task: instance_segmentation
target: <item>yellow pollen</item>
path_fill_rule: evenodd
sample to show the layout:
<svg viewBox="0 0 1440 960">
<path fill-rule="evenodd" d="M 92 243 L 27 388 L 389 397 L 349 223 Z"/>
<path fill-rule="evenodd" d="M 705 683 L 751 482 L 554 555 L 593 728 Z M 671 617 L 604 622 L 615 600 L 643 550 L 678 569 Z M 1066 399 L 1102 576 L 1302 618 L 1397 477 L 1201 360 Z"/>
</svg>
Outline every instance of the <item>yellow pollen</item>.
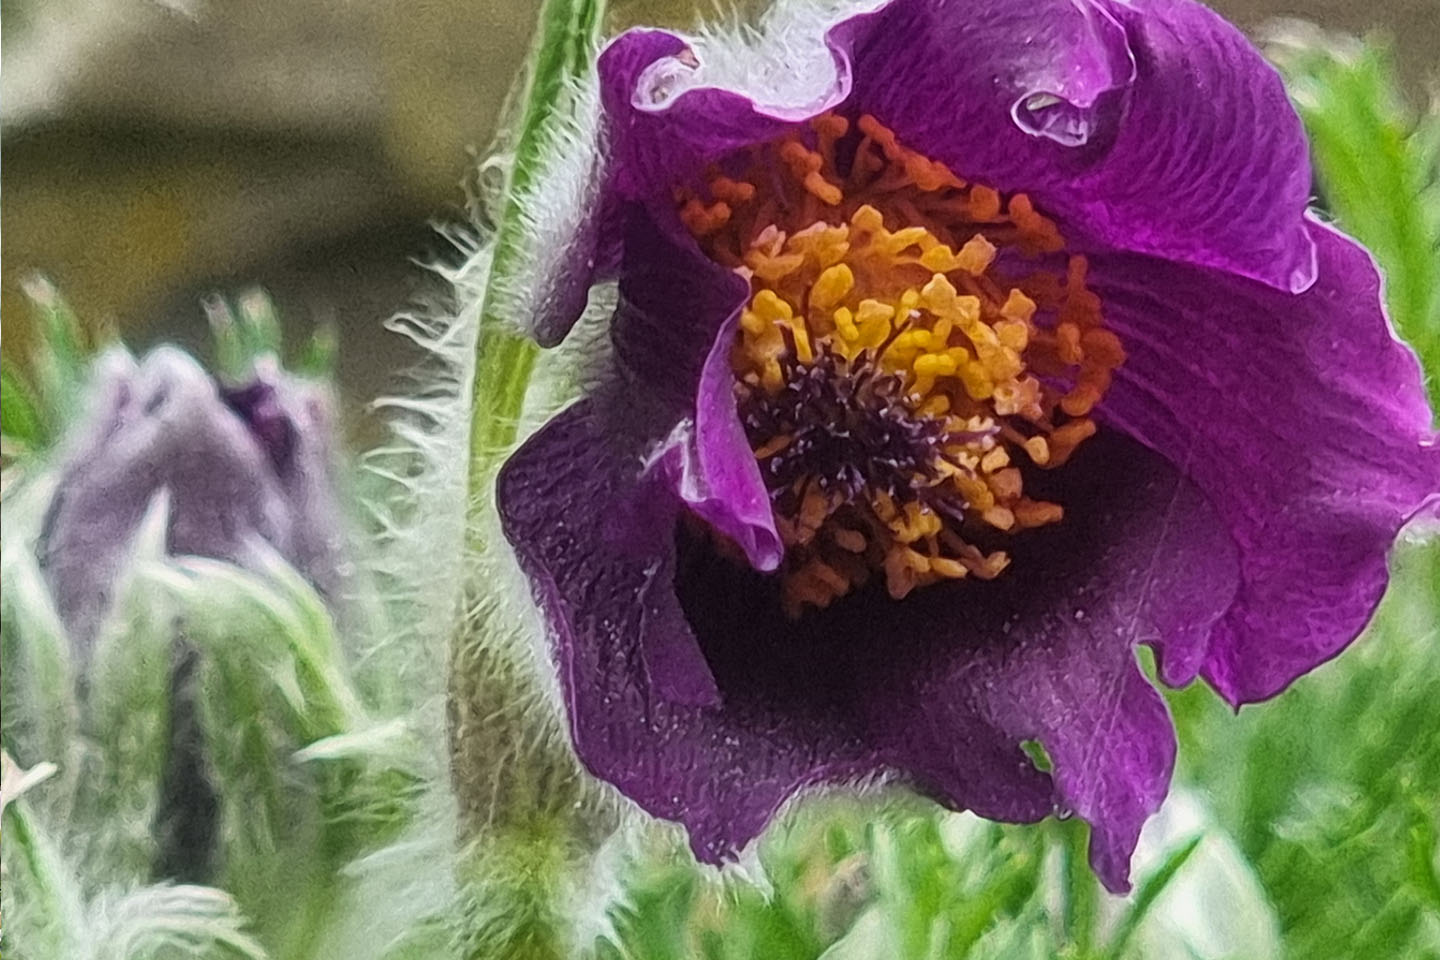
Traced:
<svg viewBox="0 0 1440 960">
<path fill-rule="evenodd" d="M 731 356 L 742 417 L 771 492 L 776 525 L 787 550 L 780 575 L 782 603 L 791 615 L 826 606 L 878 577 L 894 599 L 939 581 L 998 577 L 1010 564 L 1005 538 L 1063 520 L 1063 506 L 1025 496 L 1024 471 L 1058 468 L 1097 428 L 1091 416 L 1125 357 L 1119 338 L 1104 326 L 1100 300 L 1086 285 L 1088 264 L 1083 256 L 1065 256 L 1061 232 L 1022 194 L 1005 195 L 986 186 L 966 184 L 943 164 L 912 151 L 873 117 L 826 115 L 812 120 L 809 131 L 751 151 L 749 173 L 735 177 L 743 163 L 675 194 L 680 219 L 711 257 L 748 277 L 752 290 Z M 810 417 L 806 389 L 853 399 L 907 425 L 890 432 L 912 438 L 854 463 L 812 465 L 806 430 L 844 429 L 825 417 L 863 416 L 818 405 L 811 421 L 771 430 L 777 416 Z M 877 456 L 893 473 L 874 472 Z"/>
</svg>

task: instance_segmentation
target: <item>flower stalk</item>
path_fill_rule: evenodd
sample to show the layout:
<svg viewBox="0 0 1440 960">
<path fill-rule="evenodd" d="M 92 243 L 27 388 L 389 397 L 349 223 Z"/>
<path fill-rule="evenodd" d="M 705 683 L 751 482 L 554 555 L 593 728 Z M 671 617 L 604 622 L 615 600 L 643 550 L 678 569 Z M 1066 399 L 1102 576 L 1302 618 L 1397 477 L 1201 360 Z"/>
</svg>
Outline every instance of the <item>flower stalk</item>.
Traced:
<svg viewBox="0 0 1440 960">
<path fill-rule="evenodd" d="M 500 458 L 514 444 L 529 382 L 539 351 L 537 345 L 518 330 L 521 320 L 514 315 L 515 298 L 506 296 L 512 275 L 522 272 L 527 256 L 533 256 L 527 207 L 540 201 L 535 191 L 543 185 L 548 150 L 554 144 L 554 127 L 567 124 L 575 99 L 575 85 L 591 73 L 604 10 L 604 0 L 546 0 L 541 11 L 531 70 L 523 95 L 523 111 L 515 136 L 513 157 L 506 175 L 487 286 L 481 302 L 473 384 L 470 456 L 470 504 L 489 500 L 481 495 L 488 487 Z"/>
<path fill-rule="evenodd" d="M 496 471 L 516 444 L 540 350 L 522 331 L 550 280 L 533 266 L 551 246 L 565 243 L 564 232 L 545 228 L 554 164 L 561 163 L 585 109 L 584 86 L 593 72 L 604 0 L 546 0 L 542 7 L 532 61 L 504 175 L 493 236 L 482 256 L 489 258 L 476 321 L 466 484 L 466 582 L 452 644 L 448 701 L 452 776 L 458 800 L 463 848 L 458 869 L 463 901 L 459 941 L 464 957 L 566 957 L 574 951 L 576 913 L 565 902 L 589 871 L 581 867 L 612 828 L 574 759 L 547 696 L 530 637 L 538 627 L 521 580 L 504 575 L 511 561 L 493 550 L 503 544 L 495 518 L 493 488 Z"/>
</svg>

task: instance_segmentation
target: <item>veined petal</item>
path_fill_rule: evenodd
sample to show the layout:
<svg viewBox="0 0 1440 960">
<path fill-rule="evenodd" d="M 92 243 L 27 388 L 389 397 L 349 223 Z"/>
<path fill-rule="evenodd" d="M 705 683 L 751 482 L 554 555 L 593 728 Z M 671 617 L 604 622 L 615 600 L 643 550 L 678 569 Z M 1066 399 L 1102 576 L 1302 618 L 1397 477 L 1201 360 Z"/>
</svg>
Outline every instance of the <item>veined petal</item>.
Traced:
<svg viewBox="0 0 1440 960">
<path fill-rule="evenodd" d="M 1014 569 L 992 582 L 967 581 L 917 592 L 903 602 L 868 611 L 866 657 L 855 669 L 873 742 L 884 746 L 884 761 L 909 773 L 947 804 L 1001 820 L 1034 820 L 1054 806 L 1080 815 L 1092 824 L 1091 862 L 1110 890 L 1127 889 L 1129 860 L 1144 820 L 1158 809 L 1168 787 L 1175 751 L 1174 735 L 1163 701 L 1138 670 L 1133 648 L 1142 643 L 1154 646 L 1163 663 L 1195 663 L 1204 655 L 1211 627 L 1227 607 L 1238 581 L 1235 554 L 1209 503 L 1171 466 L 1131 440 L 1101 433 L 1059 474 L 1036 478 L 1068 502 L 1065 522 L 1016 542 Z M 1033 768 L 1017 749 L 1021 740 L 1042 742 L 1055 766 L 1053 795 L 1038 792 Z M 991 745 L 1006 744 L 1005 752 L 975 750 L 974 731 L 987 731 Z"/>
<path fill-rule="evenodd" d="M 1106 420 L 1161 453 L 1189 475 L 1214 503 L 1241 554 L 1242 582 L 1234 604 L 1217 628 L 1202 672 L 1234 704 L 1266 699 L 1344 648 L 1365 626 L 1387 583 L 1386 557 L 1400 527 L 1440 491 L 1440 462 L 1416 358 L 1394 335 L 1382 311 L 1379 274 L 1365 250 L 1329 227 L 1312 222 L 1306 226 L 1319 252 L 1319 280 L 1305 295 L 1293 296 L 1218 272 L 1132 256 L 1099 255 L 1091 259 L 1091 282 L 1129 356 L 1102 408 Z M 1189 671 L 1177 671 L 1166 682 L 1185 682 Z"/>
<path fill-rule="evenodd" d="M 1145 641 L 1187 661 L 1197 661 L 1210 627 L 1229 602 L 1236 578 L 1233 551 L 1205 502 L 1168 463 L 1114 435 L 1078 457 L 1064 489 L 1079 492 L 1072 522 L 1020 545 L 1027 576 L 924 590 L 901 604 L 868 592 L 798 622 L 784 617 L 758 575 L 718 556 L 702 536 L 675 535 L 678 504 L 617 444 L 602 403 L 583 400 L 538 433 L 501 472 L 501 520 L 552 626 L 575 747 L 585 765 L 650 812 L 686 824 L 698 857 L 724 859 L 751 840 L 790 794 L 810 784 L 845 781 L 889 771 L 914 782 L 948 805 L 1011 821 L 1036 820 L 1057 808 L 1076 811 L 1094 824 L 1093 863 L 1113 890 L 1126 888 L 1129 855 L 1144 820 L 1162 801 L 1173 764 L 1174 742 L 1165 707 L 1134 664 L 1133 645 Z M 1043 742 L 1055 762 L 1055 781 L 1029 763 L 1019 744 L 1032 737 Z M 685 703 L 665 691 L 700 688 L 712 676 L 717 696 L 709 702 Z"/>
<path fill-rule="evenodd" d="M 1304 133 L 1277 75 L 1241 33 L 1216 14 L 1192 0 L 1038 0 L 989 0 L 963 4 L 937 0 L 895 0 L 854 53 L 854 110 L 874 113 L 908 145 L 948 164 L 956 173 L 1005 191 L 1026 191 L 1039 207 L 1061 220 L 1068 236 L 1086 234 L 1099 244 L 1222 269 L 1292 293 L 1306 289 L 1315 279 L 1315 253 L 1301 220 L 1312 188 Z"/>
<path fill-rule="evenodd" d="M 1005 191 L 1022 191 L 1062 222 L 1068 234 L 1113 247 L 1221 269 L 1296 293 L 1315 281 L 1315 248 L 1301 221 L 1312 187 L 1303 132 L 1276 73 L 1233 26 L 1192 0 L 1038 0 L 985 0 L 961 5 L 943 0 L 896 0 L 828 27 L 815 22 L 827 60 L 805 68 L 818 79 L 762 91 L 725 69 L 712 69 L 700 56 L 743 58 L 733 49 L 698 50 L 673 33 L 635 30 L 615 40 L 601 58 L 601 77 L 612 155 L 609 188 L 614 197 L 667 204 L 669 189 L 742 147 L 775 139 L 793 125 L 829 109 L 874 114 L 907 144 L 969 178 Z M 784 35 L 768 39 L 777 46 L 794 39 Z"/>
</svg>

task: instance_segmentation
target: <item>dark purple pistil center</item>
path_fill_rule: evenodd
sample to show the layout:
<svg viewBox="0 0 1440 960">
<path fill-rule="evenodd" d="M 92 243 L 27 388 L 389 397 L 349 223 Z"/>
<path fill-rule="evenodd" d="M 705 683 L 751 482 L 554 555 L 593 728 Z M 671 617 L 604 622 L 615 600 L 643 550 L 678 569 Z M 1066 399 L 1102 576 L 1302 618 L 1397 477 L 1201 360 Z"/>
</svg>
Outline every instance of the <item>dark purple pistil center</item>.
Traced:
<svg viewBox="0 0 1440 960">
<path fill-rule="evenodd" d="M 837 493 L 847 500 L 859 499 L 867 490 L 895 495 L 934 485 L 943 477 L 939 469 L 947 433 L 943 421 L 916 415 L 905 401 L 901 377 L 880 371 L 866 358 L 851 363 L 823 348 L 809 364 L 787 356 L 780 360 L 785 385 L 775 394 L 743 386 L 738 409 L 752 446 L 759 448 L 781 436 L 792 438 L 785 447 L 760 462 L 762 476 L 781 510 L 800 484 L 812 483 L 825 494 Z"/>
</svg>

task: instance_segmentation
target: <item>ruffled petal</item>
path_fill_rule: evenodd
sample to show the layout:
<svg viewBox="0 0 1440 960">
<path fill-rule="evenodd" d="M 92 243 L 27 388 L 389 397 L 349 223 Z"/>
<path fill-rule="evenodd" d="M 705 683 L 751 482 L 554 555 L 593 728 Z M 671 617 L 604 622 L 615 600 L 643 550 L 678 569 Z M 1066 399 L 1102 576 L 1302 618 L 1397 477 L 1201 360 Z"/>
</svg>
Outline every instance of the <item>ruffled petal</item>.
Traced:
<svg viewBox="0 0 1440 960">
<path fill-rule="evenodd" d="M 635 28 L 614 39 L 601 54 L 597 64 L 602 115 L 601 141 L 606 152 L 603 170 L 596 172 L 602 181 L 576 234 L 558 241 L 564 245 L 572 268 L 559 277 L 534 317 L 524 319 L 525 328 L 542 346 L 553 346 L 565 337 L 583 312 L 591 285 L 617 276 L 626 255 L 623 240 L 634 204 L 651 207 L 654 214 L 671 201 L 672 189 L 736 149 L 774 138 L 790 125 L 782 116 L 758 108 L 751 99 L 729 90 L 703 86 L 692 76 L 699 66 L 689 41 L 668 31 Z M 658 218 L 658 229 L 681 246 L 688 241 L 672 211 Z M 837 98 L 849 86 L 837 84 Z"/>
<path fill-rule="evenodd" d="M 1129 356 L 1102 408 L 1106 420 L 1166 456 L 1213 500 L 1241 553 L 1243 580 L 1234 605 L 1217 627 L 1202 673 L 1234 704 L 1266 699 L 1344 648 L 1365 626 L 1387 583 L 1386 557 L 1400 527 L 1440 491 L 1440 462 L 1416 358 L 1394 335 L 1381 308 L 1380 277 L 1366 251 L 1326 225 L 1310 222 L 1307 227 L 1319 252 L 1319 280 L 1306 294 L 1293 296 L 1221 273 L 1134 256 L 1097 254 L 1091 261 L 1091 285 L 1103 300 L 1108 324 L 1122 338 Z"/>
<path fill-rule="evenodd" d="M 560 340 L 580 314 L 589 284 L 612 275 L 621 256 L 613 239 L 627 202 L 667 206 L 673 189 L 739 149 L 775 139 L 805 120 L 830 109 L 874 113 L 909 145 L 949 164 L 957 173 L 1006 191 L 1024 191 L 1075 233 L 1106 245 L 1222 269 L 1295 293 L 1308 287 L 1315 275 L 1315 249 L 1299 220 L 1308 202 L 1311 179 L 1303 130 L 1277 75 L 1236 28 L 1192 0 L 976 0 L 961 7 L 946 0 L 896 0 L 836 22 L 773 23 L 761 44 L 704 44 L 663 30 L 636 29 L 619 36 L 602 53 L 598 66 L 607 160 L 603 188 L 574 245 L 575 268 L 531 325 L 543 344 Z"/>
<path fill-rule="evenodd" d="M 1312 185 L 1303 130 L 1276 73 L 1238 31 L 1209 9 L 1188 0 L 987 0 L 959 5 L 939 0 L 896 0 L 854 54 L 854 109 L 872 112 L 907 144 L 950 165 L 957 173 L 1005 191 L 1024 191 L 1046 212 L 1062 220 L 1068 235 L 1083 234 L 1103 245 L 1223 269 L 1293 293 L 1307 288 L 1315 277 L 1315 254 L 1301 221 Z"/>
<path fill-rule="evenodd" d="M 1012 567 L 993 582 L 968 582 L 918 591 L 858 630 L 871 630 L 870 660 L 856 665 L 872 743 L 883 746 L 887 763 L 910 772 L 947 804 L 1001 820 L 1033 820 L 1053 806 L 1082 815 L 1092 826 L 1091 862 L 1110 890 L 1128 887 L 1128 863 L 1144 820 L 1158 809 L 1168 788 L 1175 752 L 1174 735 L 1163 701 L 1135 665 L 1134 646 L 1149 643 L 1167 664 L 1197 663 L 1205 652 L 1211 627 L 1227 608 L 1238 580 L 1236 553 L 1210 504 L 1170 464 L 1131 441 L 1101 432 L 1062 471 L 1034 476 L 1033 489 L 1066 505 L 1063 523 L 1016 538 Z M 1040 741 L 1054 764 L 1054 791 L 1040 791 L 1035 770 L 1017 747 L 1024 740 Z M 977 751 L 975 731 L 986 731 L 989 749 Z"/>
<path fill-rule="evenodd" d="M 612 396 L 607 404 L 585 399 L 558 416 L 524 444 L 499 473 L 497 494 L 503 528 L 550 624 L 575 750 L 584 765 L 654 815 L 684 823 L 697 857 L 713 862 L 732 856 L 760 832 L 786 798 L 808 783 L 855 776 L 875 768 L 843 710 L 821 692 L 828 686 L 826 665 L 799 675 L 783 654 L 757 663 L 753 646 L 746 649 L 757 686 L 747 695 L 724 699 L 671 695 L 674 691 L 703 692 L 731 660 L 705 660 L 676 597 L 675 529 L 682 506 L 665 481 L 646 469 L 642 454 L 626 445 L 620 425 L 629 419 L 623 398 Z"/>
<path fill-rule="evenodd" d="M 662 30 L 633 30 L 621 35 L 602 53 L 599 64 L 607 126 L 613 149 L 610 188 L 630 200 L 670 202 L 672 189 L 737 150 L 774 139 L 799 123 L 841 102 L 850 91 L 849 28 L 841 28 L 841 36 L 825 46 L 827 62 L 818 66 L 821 81 L 794 89 L 794 82 L 774 76 L 775 86 L 764 87 L 737 74 L 734 63 L 709 64 L 709 52 L 697 49 L 698 44 Z M 741 52 L 734 47 L 713 51 L 716 57 L 736 56 Z"/>
<path fill-rule="evenodd" d="M 705 258 L 688 238 L 684 246 L 670 242 L 643 210 L 635 209 L 627 229 L 619 304 L 611 327 L 618 377 L 643 403 L 635 403 L 636 428 L 647 430 L 660 447 L 651 456 L 663 464 L 683 500 L 717 529 L 740 545 L 756 569 L 775 570 L 783 552 L 763 481 L 736 412 L 729 352 L 735 336 L 734 320 L 749 291 L 741 277 Z"/>
<path fill-rule="evenodd" d="M 499 486 L 502 522 L 552 627 L 575 747 L 586 766 L 653 814 L 685 824 L 697 856 L 712 861 L 731 856 L 753 838 L 790 794 L 808 785 L 899 773 L 950 806 L 1005 820 L 1033 821 L 1058 808 L 1077 812 L 1093 824 L 1092 863 L 1112 889 L 1125 889 L 1130 854 L 1144 819 L 1161 804 L 1173 765 L 1174 742 L 1165 707 L 1134 664 L 1133 646 L 1149 642 L 1184 660 L 1198 661 L 1211 625 L 1227 608 L 1237 578 L 1233 549 L 1208 505 L 1164 460 L 1120 437 L 1096 438 L 1050 492 L 1075 504 L 1066 523 L 1019 543 L 1014 568 L 999 581 L 930 588 L 898 604 L 871 592 L 795 622 L 780 614 L 772 582 L 721 557 L 703 534 L 675 533 L 680 506 L 637 454 L 624 455 L 611 419 L 624 413 L 614 398 L 580 403 L 549 424 L 506 465 Z M 1055 763 L 1055 781 L 1030 763 L 1019 745 L 1030 738 L 1042 742 Z M 712 676 L 717 698 L 708 702 L 676 700 L 666 690 L 701 688 Z"/>
</svg>

